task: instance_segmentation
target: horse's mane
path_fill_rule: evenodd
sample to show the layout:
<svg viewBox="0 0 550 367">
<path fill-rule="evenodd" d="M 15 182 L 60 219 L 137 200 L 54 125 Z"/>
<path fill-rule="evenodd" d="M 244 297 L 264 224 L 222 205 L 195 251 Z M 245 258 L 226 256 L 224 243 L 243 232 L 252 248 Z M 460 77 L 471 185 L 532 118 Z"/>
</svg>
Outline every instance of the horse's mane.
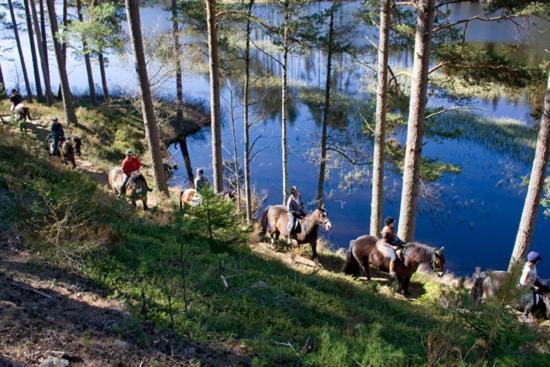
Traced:
<svg viewBox="0 0 550 367">
<path fill-rule="evenodd" d="M 431 259 L 432 254 L 435 250 L 435 248 L 426 244 L 425 244 L 418 242 L 411 242 L 406 244 L 407 249 L 408 248 L 414 248 L 417 252 L 419 256 L 423 259 L 427 260 Z"/>
</svg>

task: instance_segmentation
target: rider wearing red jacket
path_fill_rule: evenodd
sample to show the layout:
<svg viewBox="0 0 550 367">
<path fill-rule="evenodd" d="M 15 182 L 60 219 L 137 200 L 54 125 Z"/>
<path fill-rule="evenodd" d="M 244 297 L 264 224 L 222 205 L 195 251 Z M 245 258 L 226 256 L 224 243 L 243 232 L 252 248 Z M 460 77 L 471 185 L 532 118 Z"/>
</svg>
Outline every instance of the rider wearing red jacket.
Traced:
<svg viewBox="0 0 550 367">
<path fill-rule="evenodd" d="M 131 149 L 126 150 L 126 156 L 122 163 L 123 178 L 122 183 L 119 190 L 119 195 L 122 196 L 125 190 L 126 185 L 133 172 L 139 171 L 141 167 L 141 163 L 138 157 L 134 155 Z"/>
</svg>

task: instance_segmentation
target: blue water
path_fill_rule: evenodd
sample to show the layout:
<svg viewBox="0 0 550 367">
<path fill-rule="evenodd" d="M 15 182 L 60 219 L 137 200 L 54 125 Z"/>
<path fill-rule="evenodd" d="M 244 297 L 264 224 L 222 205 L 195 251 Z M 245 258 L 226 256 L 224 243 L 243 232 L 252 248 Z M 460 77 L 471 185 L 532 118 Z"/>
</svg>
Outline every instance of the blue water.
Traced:
<svg viewBox="0 0 550 367">
<path fill-rule="evenodd" d="M 516 159 L 512 155 L 493 151 L 478 143 L 462 140 L 425 141 L 423 156 L 454 163 L 463 169 L 459 175 L 448 174 L 428 186 L 429 195 L 421 196 L 416 232 L 417 240 L 446 248 L 448 269 L 463 274 L 473 272 L 476 265 L 492 269 L 505 269 L 512 250 L 526 192 L 508 183 L 529 174 L 530 164 Z M 332 231 L 323 233 L 334 248 L 347 247 L 350 240 L 368 232 L 370 213 L 370 188 L 368 177 L 350 189 L 338 187 L 342 180 L 341 173 L 351 169 L 340 157 L 337 168 L 330 171 L 325 190 L 327 194 L 326 206 L 333 225 Z M 289 184 L 299 186 L 311 209 L 317 187 L 318 165 L 309 158 L 319 143 L 319 122 L 306 104 L 295 99 L 296 113 L 289 123 L 288 139 L 289 149 Z M 256 146 L 266 148 L 255 158 L 251 168 L 252 183 L 256 190 L 268 194 L 265 204 L 280 203 L 281 197 L 280 116 L 263 116 L 261 110 L 253 109 L 252 117 L 256 124 L 252 131 L 252 137 L 262 135 Z M 469 30 L 467 41 L 500 44 L 520 43 L 527 47 L 531 62 L 538 62 L 550 46 L 550 36 L 527 27 L 519 34 L 507 24 L 474 23 Z M 375 82 L 374 76 L 352 62 L 351 58 L 343 56 L 335 59 L 336 84 L 335 91 L 365 99 L 365 88 Z M 325 54 L 315 50 L 309 55 L 290 55 L 290 79 L 314 87 L 323 87 Z M 518 102 L 503 97 L 495 101 L 471 100 L 468 105 L 484 109 L 476 112 L 487 116 L 512 118 L 526 124 L 531 123 L 531 107 L 522 99 Z M 135 93 L 136 79 L 130 58 L 110 54 L 107 72 L 112 91 Z M 194 70 L 191 61 L 184 66 L 184 97 L 209 101 L 208 76 Z M 386 169 L 384 215 L 398 217 L 402 177 L 389 164 Z M 206 130 L 190 139 L 189 148 L 194 168 L 204 167 L 210 177 L 211 167 L 210 131 Z M 170 30 L 170 14 L 160 7 L 142 9 L 143 30 L 148 34 Z M 550 219 L 545 218 L 540 210 L 532 244 L 550 262 Z M 14 47 L 1 54 L 0 59 L 9 88 L 22 83 Z M 222 95 L 224 158 L 230 160 L 232 151 L 229 124 L 230 87 L 225 83 Z M 70 55 L 68 65 L 72 87 L 76 94 L 86 90 L 87 83 L 82 60 Z M 372 152 L 371 141 L 351 136 L 354 126 L 352 122 L 347 129 L 330 129 L 330 135 L 351 138 L 351 147 L 363 151 L 367 158 Z M 177 186 L 187 186 L 180 152 L 174 146 L 170 149 L 180 168 L 170 184 Z M 479 13 L 479 4 L 459 4 L 454 7 L 453 20 Z M 238 143 L 242 144 L 242 107 L 238 102 L 241 97 L 237 90 L 235 110 Z M 170 97 L 175 89 L 173 81 L 167 80 L 155 89 L 155 93 Z M 392 55 L 392 64 L 396 67 L 410 67 L 410 54 Z M 263 68 L 278 76 L 279 67 L 266 57 L 256 54 Z M 0 30 L 0 47 L 14 45 L 9 38 L 11 30 Z M 433 106 L 454 105 L 449 100 L 432 98 L 429 103 Z M 256 11 L 261 15 L 271 14 L 267 6 L 258 6 Z M 544 262 L 539 270 L 545 277 L 550 271 Z M 357 3 L 346 4 L 347 14 L 357 7 Z M 30 72 L 30 55 L 28 47 L 24 47 Z M 93 72 L 97 84 L 100 79 L 96 64 Z M 58 81 L 57 74 L 51 73 L 55 90 Z M 55 70 L 53 54 L 50 49 L 51 71 Z M 21 36 L 24 46 L 29 41 L 23 30 Z M 364 62 L 374 62 L 372 56 L 365 54 Z M 150 74 L 153 79 L 158 69 L 153 65 Z M 359 32 L 373 35 L 368 29 L 358 28 Z M 396 138 L 403 142 L 403 132 L 398 132 Z M 337 21 L 345 22 L 348 15 L 343 15 Z M 365 41 L 360 34 L 357 42 Z M 198 35 L 194 42 L 203 40 Z M 327 4 L 316 5 L 311 7 L 323 7 Z M 242 159 L 242 146 L 238 152 Z"/>
</svg>

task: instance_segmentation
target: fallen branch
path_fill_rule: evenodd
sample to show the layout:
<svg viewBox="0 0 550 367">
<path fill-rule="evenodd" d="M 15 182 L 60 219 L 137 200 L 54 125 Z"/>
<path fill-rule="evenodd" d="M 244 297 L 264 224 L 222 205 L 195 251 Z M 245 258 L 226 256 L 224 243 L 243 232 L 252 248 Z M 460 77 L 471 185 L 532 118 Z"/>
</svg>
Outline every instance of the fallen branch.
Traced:
<svg viewBox="0 0 550 367">
<path fill-rule="evenodd" d="M 456 106 L 458 107 L 454 107 L 434 112 L 426 116 L 425 119 L 428 119 L 437 115 L 447 112 L 455 110 L 487 110 L 484 108 L 468 107 Z"/>
<path fill-rule="evenodd" d="M 53 297 L 47 294 L 37 290 L 31 287 L 29 287 L 15 283 L 13 280 L 11 280 L 7 279 L 10 281 L 11 285 L 17 288 L 35 293 L 36 294 L 48 299 L 52 301 Z"/>
</svg>

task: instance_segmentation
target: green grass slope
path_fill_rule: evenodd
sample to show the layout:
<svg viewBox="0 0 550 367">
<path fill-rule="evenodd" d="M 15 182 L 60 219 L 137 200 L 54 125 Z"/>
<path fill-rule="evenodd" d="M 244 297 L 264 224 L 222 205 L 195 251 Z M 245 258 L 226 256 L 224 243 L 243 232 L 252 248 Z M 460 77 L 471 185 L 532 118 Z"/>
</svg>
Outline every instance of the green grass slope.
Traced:
<svg viewBox="0 0 550 367">
<path fill-rule="evenodd" d="M 361 366 L 486 365 L 535 366 L 547 365 L 550 360 L 540 347 L 540 337 L 514 320 L 487 309 L 464 310 L 449 306 L 462 299 L 463 294 L 444 291 L 432 284 L 425 284 L 425 295 L 413 302 L 381 294 L 375 282 L 367 284 L 342 275 L 325 271 L 303 274 L 270 257 L 256 254 L 247 245 L 248 232 L 243 230 L 234 214 L 232 204 L 207 194 L 204 206 L 183 213 L 176 210 L 154 210 L 150 213 L 137 212 L 107 194 L 90 177 L 47 160 L 42 145 L 29 136 L 17 135 L 3 128 L 0 139 L 0 229 L 21 234 L 25 248 L 36 255 L 38 262 L 49 263 L 79 274 L 102 288 L 113 298 L 123 301 L 132 317 L 115 327 L 116 332 L 140 348 L 147 348 L 152 342 L 143 330 L 145 325 L 154 325 L 171 344 L 176 354 L 192 342 L 207 345 L 221 343 L 235 346 L 251 366 Z M 225 364 L 234 364 L 229 357 Z M 448 302 L 439 302 L 443 296 Z"/>
</svg>

